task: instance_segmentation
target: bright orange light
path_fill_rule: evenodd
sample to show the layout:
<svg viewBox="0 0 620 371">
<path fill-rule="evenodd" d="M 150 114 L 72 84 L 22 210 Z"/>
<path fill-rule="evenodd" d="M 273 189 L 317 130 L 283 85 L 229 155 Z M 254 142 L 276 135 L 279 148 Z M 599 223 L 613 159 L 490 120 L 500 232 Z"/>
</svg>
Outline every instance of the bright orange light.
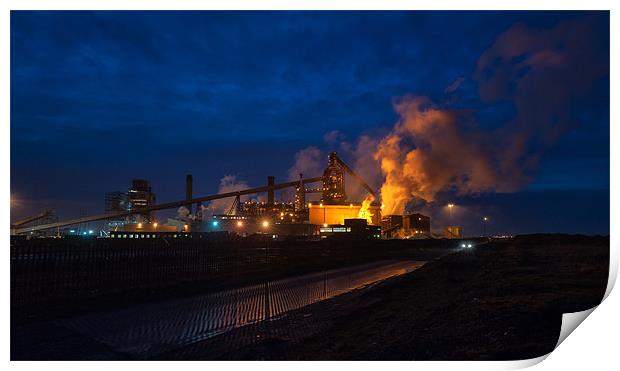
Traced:
<svg viewBox="0 0 620 371">
<path fill-rule="evenodd" d="M 183 228 L 186 230 L 188 229 L 188 225 L 186 223 Z"/>
<path fill-rule="evenodd" d="M 450 203 L 447 205 L 449 208 L 453 208 L 454 206 L 454 204 Z"/>
<path fill-rule="evenodd" d="M 373 215 L 370 211 L 370 207 L 372 202 L 375 198 L 373 196 L 369 195 L 364 200 L 358 212 L 358 214 L 357 218 L 362 219 L 366 219 L 366 220 L 368 224 L 372 224 L 372 219 Z"/>
<path fill-rule="evenodd" d="M 308 203 L 308 207 L 311 208 L 312 206 L 312 204 L 310 203 Z"/>
<path fill-rule="evenodd" d="M 138 227 L 137 225 L 138 228 L 142 228 L 142 223 L 138 223 Z"/>
<path fill-rule="evenodd" d="M 159 223 L 153 223 L 153 227 L 156 228 L 157 228 L 158 224 Z"/>
<path fill-rule="evenodd" d="M 323 207 L 323 204 L 321 203 L 318 205 L 321 207 Z"/>
<path fill-rule="evenodd" d="M 269 222 L 267 221 L 263 221 L 262 224 L 263 227 L 267 227 L 269 226 Z"/>
<path fill-rule="evenodd" d="M 353 206 L 353 204 L 350 204 L 350 208 L 354 207 Z"/>
<path fill-rule="evenodd" d="M 242 221 L 238 221 L 237 224 L 238 227 L 242 227 L 243 226 L 243 222 Z"/>
<path fill-rule="evenodd" d="M 323 227 L 328 227 L 328 225 L 329 224 L 325 223 L 324 222 Z"/>
<path fill-rule="evenodd" d="M 284 212 L 281 212 L 280 215 L 282 218 L 284 216 Z"/>
</svg>

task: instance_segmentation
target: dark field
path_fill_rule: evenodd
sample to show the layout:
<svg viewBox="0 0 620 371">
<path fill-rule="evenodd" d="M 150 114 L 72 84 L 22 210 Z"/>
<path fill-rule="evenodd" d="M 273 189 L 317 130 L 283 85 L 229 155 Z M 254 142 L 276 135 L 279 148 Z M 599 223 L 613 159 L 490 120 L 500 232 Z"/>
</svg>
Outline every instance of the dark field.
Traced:
<svg viewBox="0 0 620 371">
<path fill-rule="evenodd" d="M 213 233 L 199 239 L 193 238 L 137 240 L 91 239 L 51 239 L 13 240 L 11 246 L 11 320 L 13 324 L 68 317 L 91 312 L 150 302 L 156 302 L 219 291 L 309 273 L 384 260 L 414 260 L 425 261 L 453 251 L 456 244 L 438 240 L 430 241 L 359 241 L 343 240 L 321 241 L 273 241 L 269 238 L 242 238 L 233 234 Z"/>
<path fill-rule="evenodd" d="M 374 287 L 338 297 L 301 309 L 281 319 L 242 328 L 208 341 L 166 355 L 163 359 L 260 359 L 345 360 L 510 360 L 531 358 L 547 354 L 553 350 L 559 337 L 562 313 L 581 311 L 600 304 L 606 288 L 609 262 L 609 238 L 556 235 L 533 235 L 491 243 L 443 257 L 409 274 L 388 280 Z"/>
<path fill-rule="evenodd" d="M 455 250 L 455 241 L 323 241 L 319 242 L 217 241 L 173 241 L 171 245 L 161 242 L 138 245 L 104 245 L 110 241 L 76 242 L 79 253 L 69 252 L 59 245 L 47 251 L 47 259 L 38 258 L 38 264 L 47 279 L 38 278 L 36 288 L 25 279 L 37 274 L 32 261 L 12 262 L 12 314 L 11 347 L 12 359 L 215 359 L 275 359 L 342 360 L 359 359 L 416 360 L 523 359 L 543 355 L 553 350 L 559 336 L 562 313 L 580 311 L 599 304 L 606 288 L 609 259 L 609 238 L 556 235 L 533 235 L 481 244 L 472 249 Z M 174 303 L 185 298 L 261 282 L 386 260 L 424 260 L 427 264 L 412 272 L 301 308 L 271 316 L 258 313 L 260 321 L 194 340 L 188 344 L 158 344 L 160 348 L 140 353 L 111 351 L 108 344 L 85 332 L 76 332 L 60 325 L 86 314 L 110 313 L 151 303 Z M 197 311 L 190 322 L 185 322 L 186 308 L 174 306 L 176 326 L 201 326 L 202 307 L 199 300 L 190 310 Z M 35 300 L 19 290 L 25 287 L 32 292 L 52 291 Z M 54 271 L 58 267 L 65 267 L 65 276 Z M 15 246 L 11 253 L 22 251 L 24 246 Z M 156 324 L 149 332 L 161 334 Z M 80 285 L 71 282 L 75 277 L 82 278 Z M 140 336 L 148 341 L 151 335 L 146 332 Z M 162 328 L 171 328 L 163 321 Z M 52 251 L 65 252 L 57 256 Z"/>
</svg>

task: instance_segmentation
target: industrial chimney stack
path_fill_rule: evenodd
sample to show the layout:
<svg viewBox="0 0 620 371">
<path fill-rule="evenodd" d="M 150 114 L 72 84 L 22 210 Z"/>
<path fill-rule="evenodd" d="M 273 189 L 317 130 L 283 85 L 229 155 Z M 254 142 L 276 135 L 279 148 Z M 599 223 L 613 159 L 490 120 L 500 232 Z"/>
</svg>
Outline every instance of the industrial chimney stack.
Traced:
<svg viewBox="0 0 620 371">
<path fill-rule="evenodd" d="M 193 178 L 191 174 L 186 175 L 186 200 L 190 201 L 193 197 Z M 192 213 L 192 204 L 189 204 L 185 206 L 189 209 L 190 213 Z"/>
<path fill-rule="evenodd" d="M 267 204 L 270 205 L 274 205 L 274 191 L 273 189 L 269 189 L 268 191 Z M 273 186 L 275 183 L 275 177 L 273 176 L 268 176 L 268 186 Z"/>
</svg>

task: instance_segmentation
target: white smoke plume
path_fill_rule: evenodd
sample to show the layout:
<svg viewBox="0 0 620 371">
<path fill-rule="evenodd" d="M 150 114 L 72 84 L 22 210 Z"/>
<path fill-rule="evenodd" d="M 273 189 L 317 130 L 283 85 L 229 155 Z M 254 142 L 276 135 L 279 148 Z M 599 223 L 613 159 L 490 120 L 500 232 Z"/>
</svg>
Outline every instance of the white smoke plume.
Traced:
<svg viewBox="0 0 620 371">
<path fill-rule="evenodd" d="M 193 220 L 193 216 L 191 215 L 190 211 L 187 207 L 183 206 L 182 206 L 178 208 L 176 218 L 177 219 L 188 222 L 189 221 Z"/>
<path fill-rule="evenodd" d="M 234 198 L 219 199 L 212 201 L 202 208 L 203 217 L 207 217 L 218 214 L 224 214 L 228 212 L 234 202 Z M 226 175 L 220 179 L 220 183 L 218 189 L 218 194 L 238 191 L 250 188 L 246 182 L 238 179 L 235 175 Z M 247 201 L 250 196 L 241 196 L 240 198 L 241 202 Z"/>
<path fill-rule="evenodd" d="M 288 171 L 288 180 L 298 180 L 301 173 L 305 178 L 318 176 L 322 175 L 325 166 L 326 160 L 321 150 L 314 146 L 310 146 L 299 151 L 295 154 L 295 163 Z"/>
</svg>

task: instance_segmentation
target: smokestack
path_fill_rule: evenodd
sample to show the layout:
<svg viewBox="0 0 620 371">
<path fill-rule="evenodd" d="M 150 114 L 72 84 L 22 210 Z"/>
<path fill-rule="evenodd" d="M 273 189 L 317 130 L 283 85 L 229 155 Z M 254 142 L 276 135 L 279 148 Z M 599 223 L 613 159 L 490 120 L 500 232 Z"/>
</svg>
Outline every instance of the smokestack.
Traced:
<svg viewBox="0 0 620 371">
<path fill-rule="evenodd" d="M 193 197 L 193 178 L 191 174 L 186 175 L 186 200 L 191 200 Z M 191 214 L 192 212 L 192 206 L 193 205 L 189 204 L 185 206 L 187 206 L 190 212 Z"/>
<path fill-rule="evenodd" d="M 269 205 L 273 205 L 274 203 L 274 191 L 273 189 L 269 189 L 268 191 L 267 204 Z M 275 183 L 275 177 L 273 176 L 268 176 L 268 186 L 273 186 Z"/>
</svg>

